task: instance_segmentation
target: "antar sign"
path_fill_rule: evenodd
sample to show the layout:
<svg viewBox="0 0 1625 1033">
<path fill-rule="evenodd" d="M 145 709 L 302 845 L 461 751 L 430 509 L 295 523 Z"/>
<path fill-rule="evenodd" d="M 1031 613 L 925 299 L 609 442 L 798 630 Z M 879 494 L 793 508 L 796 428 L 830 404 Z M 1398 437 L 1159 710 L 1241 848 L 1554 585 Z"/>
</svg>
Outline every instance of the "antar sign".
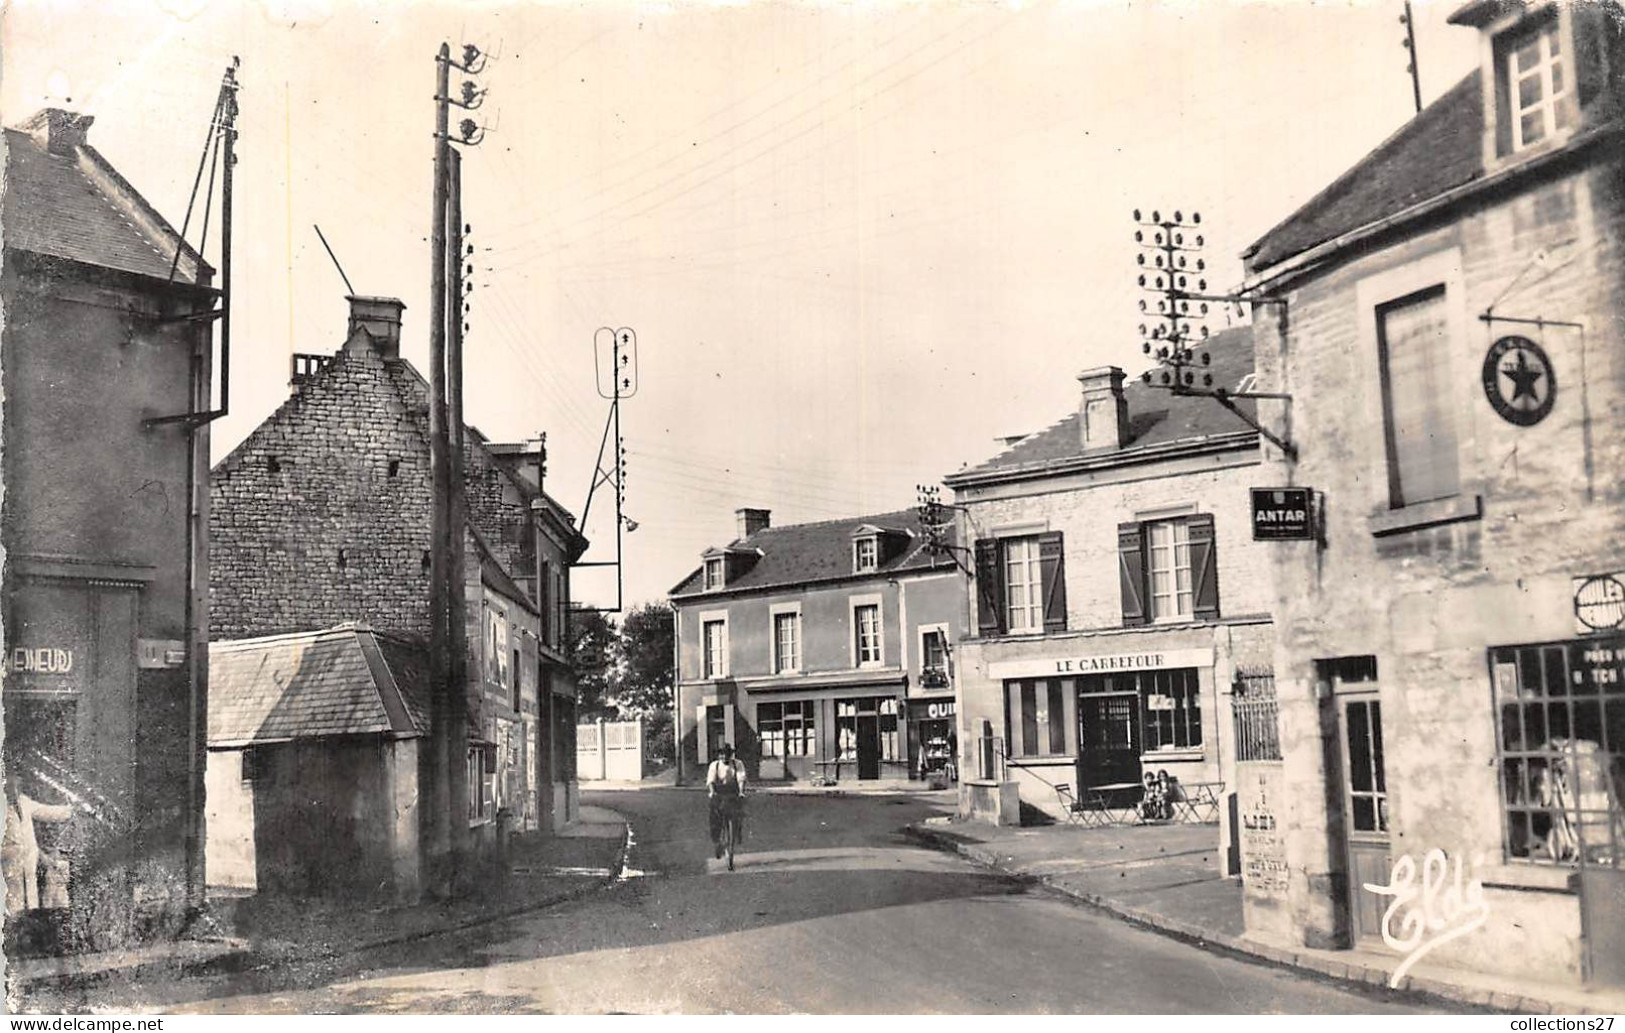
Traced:
<svg viewBox="0 0 1625 1033">
<path fill-rule="evenodd" d="M 1251 488 L 1253 540 L 1311 540 L 1314 536 L 1311 488 Z"/>
</svg>

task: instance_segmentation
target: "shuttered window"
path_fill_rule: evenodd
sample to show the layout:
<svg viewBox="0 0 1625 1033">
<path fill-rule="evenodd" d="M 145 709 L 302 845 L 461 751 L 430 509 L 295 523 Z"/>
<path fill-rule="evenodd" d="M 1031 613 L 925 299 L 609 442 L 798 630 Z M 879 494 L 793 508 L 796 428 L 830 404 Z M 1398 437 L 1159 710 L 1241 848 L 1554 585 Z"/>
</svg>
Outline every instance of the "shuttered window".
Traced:
<svg viewBox="0 0 1625 1033">
<path fill-rule="evenodd" d="M 978 540 L 975 550 L 976 558 L 978 632 L 985 636 L 1011 632 L 1022 633 L 1065 630 L 1067 626 L 1067 603 L 1063 535 L 1059 532 L 1046 532 L 1038 535 Z"/>
<path fill-rule="evenodd" d="M 1118 561 L 1122 614 L 1124 626 L 1142 625 L 1152 621 L 1165 622 L 1218 619 L 1219 597 L 1213 515 L 1198 514 L 1173 520 L 1124 523 L 1118 527 Z"/>
<path fill-rule="evenodd" d="M 1396 508 L 1453 496 L 1460 490 L 1458 443 L 1451 394 L 1448 320 L 1444 287 L 1433 287 L 1377 308 L 1377 316 L 1391 507 Z"/>
</svg>

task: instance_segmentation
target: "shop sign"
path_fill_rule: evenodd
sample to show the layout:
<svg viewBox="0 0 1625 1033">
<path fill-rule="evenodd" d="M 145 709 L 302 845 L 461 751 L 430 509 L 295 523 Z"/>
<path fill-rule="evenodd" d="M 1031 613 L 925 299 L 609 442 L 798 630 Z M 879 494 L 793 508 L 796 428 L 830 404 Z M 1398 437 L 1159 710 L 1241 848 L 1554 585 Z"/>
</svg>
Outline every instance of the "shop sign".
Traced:
<svg viewBox="0 0 1625 1033">
<path fill-rule="evenodd" d="M 64 675 L 71 673 L 74 667 L 75 655 L 73 650 L 44 647 L 39 648 L 14 648 L 12 652 L 12 671 L 18 673 Z"/>
<path fill-rule="evenodd" d="M 943 700 L 925 703 L 923 707 L 918 708 L 922 711 L 922 720 L 944 720 L 952 718 L 955 713 L 955 700 Z"/>
<path fill-rule="evenodd" d="M 1213 664 L 1213 648 L 1197 648 L 1077 657 L 1059 657 L 995 662 L 988 665 L 988 676 L 995 680 L 1033 678 L 1127 671 L 1207 667 Z"/>
<path fill-rule="evenodd" d="M 1550 358 L 1536 342 L 1518 335 L 1509 335 L 1496 340 L 1487 352 L 1482 369 L 1483 387 L 1492 409 L 1504 420 L 1518 426 L 1531 426 L 1543 420 L 1552 410 L 1556 392 L 1555 375 Z"/>
<path fill-rule="evenodd" d="M 1573 602 L 1577 632 L 1582 635 L 1625 628 L 1625 571 L 1615 573 L 1573 578 Z"/>
<path fill-rule="evenodd" d="M 1146 709 L 1150 711 L 1171 711 L 1175 710 L 1173 697 L 1165 694 L 1151 694 L 1146 697 Z"/>
<path fill-rule="evenodd" d="M 1251 488 L 1253 540 L 1314 540 L 1314 523 L 1312 513 L 1313 489 L 1301 487 Z"/>
</svg>

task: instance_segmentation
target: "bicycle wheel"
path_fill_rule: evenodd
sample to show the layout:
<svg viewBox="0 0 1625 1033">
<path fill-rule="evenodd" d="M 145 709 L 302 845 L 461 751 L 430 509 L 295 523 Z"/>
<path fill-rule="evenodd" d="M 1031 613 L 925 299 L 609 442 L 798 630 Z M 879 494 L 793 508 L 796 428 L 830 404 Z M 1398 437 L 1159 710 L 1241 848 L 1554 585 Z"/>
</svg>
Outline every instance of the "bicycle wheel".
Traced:
<svg viewBox="0 0 1625 1033">
<path fill-rule="evenodd" d="M 735 867 L 735 844 L 737 836 L 736 819 L 730 814 L 726 822 L 724 833 L 725 856 L 728 870 L 732 871 Z"/>
</svg>

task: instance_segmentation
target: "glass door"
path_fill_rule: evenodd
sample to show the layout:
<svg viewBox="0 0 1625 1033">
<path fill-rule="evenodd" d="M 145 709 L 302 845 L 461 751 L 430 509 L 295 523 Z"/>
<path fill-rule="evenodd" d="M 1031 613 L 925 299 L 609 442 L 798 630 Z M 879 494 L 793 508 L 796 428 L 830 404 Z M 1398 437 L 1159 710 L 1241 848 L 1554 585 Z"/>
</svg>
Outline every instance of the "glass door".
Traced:
<svg viewBox="0 0 1625 1033">
<path fill-rule="evenodd" d="M 1382 916 L 1387 898 L 1365 891 L 1364 884 L 1385 885 L 1389 879 L 1390 855 L 1389 815 L 1384 767 L 1381 702 L 1374 691 L 1338 696 L 1342 745 L 1344 814 L 1347 843 L 1351 921 L 1354 941 L 1380 940 Z"/>
</svg>

